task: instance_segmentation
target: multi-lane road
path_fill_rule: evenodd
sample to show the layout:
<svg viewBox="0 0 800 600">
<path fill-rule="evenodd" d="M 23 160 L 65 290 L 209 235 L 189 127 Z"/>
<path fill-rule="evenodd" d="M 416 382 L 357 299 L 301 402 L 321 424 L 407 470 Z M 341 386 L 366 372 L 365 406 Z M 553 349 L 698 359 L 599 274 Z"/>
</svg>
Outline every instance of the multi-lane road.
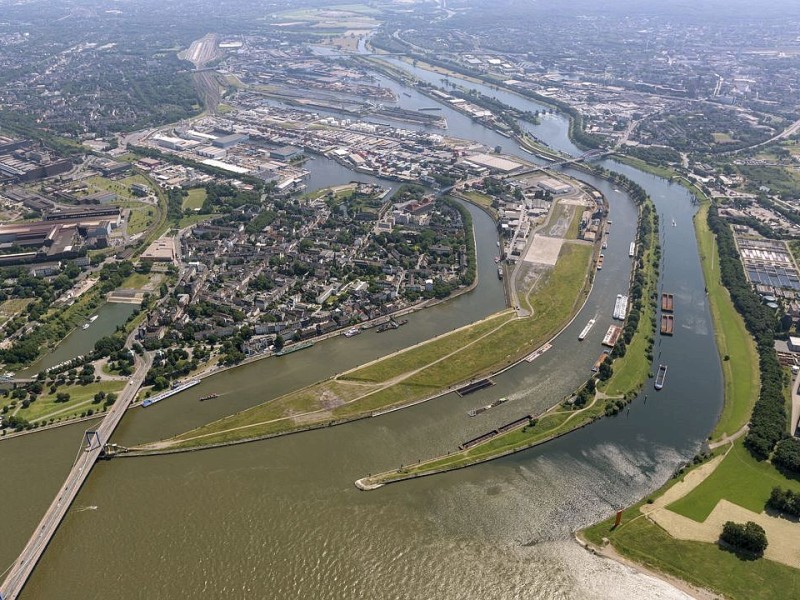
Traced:
<svg viewBox="0 0 800 600">
<path fill-rule="evenodd" d="M 88 445 L 81 451 L 63 485 L 20 555 L 9 571 L 0 589 L 0 597 L 4 600 L 16 600 L 45 549 L 52 538 L 89 473 L 141 385 L 152 361 L 151 357 L 147 354 L 143 357 L 136 356 L 136 369 L 129 383 L 109 409 L 99 426 L 92 430 L 97 433 L 87 434 Z"/>
</svg>

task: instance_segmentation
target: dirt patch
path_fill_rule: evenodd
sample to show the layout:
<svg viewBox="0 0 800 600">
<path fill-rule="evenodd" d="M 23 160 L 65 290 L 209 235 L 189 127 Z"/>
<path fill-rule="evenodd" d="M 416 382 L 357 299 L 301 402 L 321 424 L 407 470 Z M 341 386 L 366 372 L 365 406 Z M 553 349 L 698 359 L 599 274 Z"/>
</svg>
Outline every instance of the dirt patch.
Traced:
<svg viewBox="0 0 800 600">
<path fill-rule="evenodd" d="M 547 237 L 536 234 L 533 239 L 524 259 L 527 263 L 541 264 L 551 266 L 555 266 L 564 241 L 563 237 Z M 569 225 L 569 221 L 567 221 L 567 226 Z"/>
</svg>

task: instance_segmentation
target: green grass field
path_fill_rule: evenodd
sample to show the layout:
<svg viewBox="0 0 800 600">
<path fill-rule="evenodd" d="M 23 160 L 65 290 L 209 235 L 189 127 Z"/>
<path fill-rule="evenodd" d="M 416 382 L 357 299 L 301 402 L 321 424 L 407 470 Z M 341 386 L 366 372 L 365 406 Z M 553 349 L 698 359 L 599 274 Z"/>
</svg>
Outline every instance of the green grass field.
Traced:
<svg viewBox="0 0 800 600">
<path fill-rule="evenodd" d="M 725 390 L 725 402 L 718 422 L 711 437 L 716 440 L 726 434 L 733 434 L 748 422 L 754 404 L 758 395 L 760 378 L 758 357 L 754 341 L 747 331 L 743 320 L 734 307 L 727 291 L 719 280 L 719 266 L 714 235 L 708 228 L 707 217 L 709 204 L 705 201 L 695 217 L 695 228 L 706 285 L 717 345 L 722 361 Z"/>
<path fill-rule="evenodd" d="M 156 209 L 153 207 L 144 205 L 140 207 L 130 209 L 130 213 L 127 230 L 129 235 L 134 235 L 144 231 L 153 224 L 155 217 Z"/>
<path fill-rule="evenodd" d="M 188 196 L 185 197 L 183 201 L 182 208 L 192 210 L 200 209 L 202 207 L 207 195 L 205 188 L 199 187 L 201 188 L 193 188 L 188 190 Z"/>
<path fill-rule="evenodd" d="M 59 420 L 75 417 L 91 408 L 96 412 L 102 408 L 102 404 L 92 404 L 91 400 L 98 391 L 119 392 L 126 383 L 122 381 L 102 381 L 84 385 L 60 386 L 56 392 L 65 392 L 70 394 L 70 401 L 63 403 L 55 403 L 56 394 L 43 394 L 35 401 L 30 404 L 28 408 L 20 409 L 17 415 L 31 422 L 53 418 Z"/>
<path fill-rule="evenodd" d="M 134 273 L 124 280 L 120 286 L 122 288 L 136 289 L 140 289 L 146 286 L 150 282 L 151 276 L 150 274 Z"/>
<path fill-rule="evenodd" d="M 763 558 L 752 561 L 746 561 L 714 544 L 676 540 L 659 527 L 641 516 L 637 505 L 623 512 L 623 525 L 612 531 L 613 519 L 606 520 L 583 531 L 583 536 L 596 545 L 601 545 L 604 537 L 609 539 L 615 549 L 623 555 L 643 565 L 679 578 L 692 584 L 714 590 L 731 600 L 781 600 L 800 597 L 800 577 L 797 570 Z"/>
<path fill-rule="evenodd" d="M 668 506 L 670 510 L 699 522 L 706 519 L 720 499 L 724 499 L 755 512 L 762 512 L 773 487 L 778 486 L 800 492 L 800 481 L 786 478 L 769 463 L 756 461 L 744 447 L 741 440 L 737 440 L 729 454 L 709 477 L 690 493 Z"/>
</svg>

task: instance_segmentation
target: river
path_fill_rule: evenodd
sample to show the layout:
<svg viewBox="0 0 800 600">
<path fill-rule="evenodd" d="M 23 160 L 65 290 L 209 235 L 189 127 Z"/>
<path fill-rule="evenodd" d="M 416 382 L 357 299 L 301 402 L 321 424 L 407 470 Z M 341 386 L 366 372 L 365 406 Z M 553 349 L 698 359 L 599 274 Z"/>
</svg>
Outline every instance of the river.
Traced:
<svg viewBox="0 0 800 600">
<path fill-rule="evenodd" d="M 691 220 L 694 210 L 684 189 L 622 165 L 607 164 L 642 184 L 655 200 L 663 225 L 662 288 L 675 294 L 676 336 L 656 341 L 656 360 L 670 364 L 665 390 L 655 393 L 650 382 L 629 410 L 538 448 L 471 468 L 360 493 L 352 484 L 359 477 L 451 449 L 468 436 L 520 415 L 551 405 L 588 376 L 609 320 L 615 294 L 624 291 L 630 267 L 627 249 L 635 228 L 635 210 L 627 197 L 604 182 L 579 172 L 572 173 L 601 190 L 609 198 L 613 223 L 605 264 L 584 310 L 549 352 L 498 377 L 496 387 L 464 398 L 451 395 L 402 411 L 333 428 L 215 450 L 161 457 L 115 460 L 98 464 L 21 597 L 26 598 L 192 598 L 210 595 L 234 598 L 410 599 L 557 598 L 679 598 L 683 595 L 662 583 L 586 553 L 570 540 L 571 532 L 608 515 L 659 487 L 681 462 L 691 457 L 712 428 L 722 404 L 722 383 Z M 411 316 L 409 325 L 394 332 L 329 340 L 301 353 L 251 364 L 225 373 L 150 409 L 135 409 L 124 420 L 115 440 L 123 444 L 156 439 L 229 413 L 498 310 L 503 306 L 502 290 L 494 274 L 495 234 L 491 220 L 472 207 L 478 245 L 480 284 L 471 294 Z M 31 531 L 78 450 L 82 427 L 76 426 L 0 443 L 4 543 L 0 549 L 0 564 L 11 562 Z M 466 119 L 465 124 L 445 110 L 451 134 L 491 144 L 496 134 Z M 563 150 L 579 152 L 563 143 L 565 120 L 548 116 L 533 133 Z M 512 401 L 472 420 L 466 410 L 504 394 Z M 576 334 L 595 313 L 599 318 L 587 341 L 578 342 Z M 401 89 L 400 106 L 422 101 L 414 90 Z M 503 151 L 531 159 L 504 137 Z M 196 398 L 213 390 L 223 395 L 201 404 Z M 346 176 L 332 169 L 330 186 Z"/>
</svg>

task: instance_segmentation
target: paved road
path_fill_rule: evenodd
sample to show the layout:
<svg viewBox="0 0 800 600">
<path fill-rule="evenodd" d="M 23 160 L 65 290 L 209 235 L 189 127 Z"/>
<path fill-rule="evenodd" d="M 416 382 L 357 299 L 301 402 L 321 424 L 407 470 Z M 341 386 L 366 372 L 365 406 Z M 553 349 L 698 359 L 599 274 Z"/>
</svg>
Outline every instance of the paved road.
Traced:
<svg viewBox="0 0 800 600">
<path fill-rule="evenodd" d="M 150 356 L 146 354 L 145 359 L 136 355 L 136 370 L 127 387 L 120 393 L 117 401 L 111 406 L 100 424 L 96 429 L 97 438 L 92 440 L 91 445 L 80 453 L 57 497 L 53 501 L 22 552 L 10 570 L 0 589 L 3 600 L 16 600 L 35 566 L 52 538 L 105 445 L 109 440 L 112 434 L 141 385 L 152 361 Z"/>
</svg>

